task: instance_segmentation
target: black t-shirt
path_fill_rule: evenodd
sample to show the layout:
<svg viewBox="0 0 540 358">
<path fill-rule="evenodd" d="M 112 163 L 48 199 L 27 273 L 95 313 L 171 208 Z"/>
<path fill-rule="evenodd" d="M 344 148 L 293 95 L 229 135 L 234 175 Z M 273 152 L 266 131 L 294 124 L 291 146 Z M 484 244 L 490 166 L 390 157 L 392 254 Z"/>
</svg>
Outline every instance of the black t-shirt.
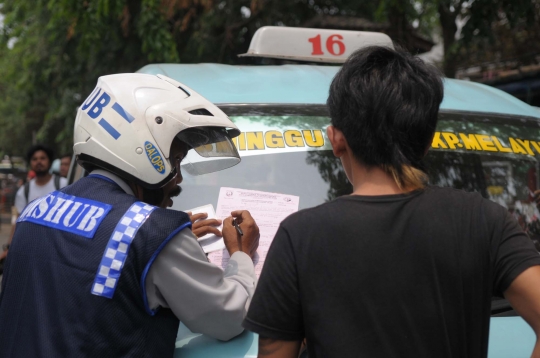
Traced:
<svg viewBox="0 0 540 358">
<path fill-rule="evenodd" d="M 307 337 L 309 357 L 486 357 L 489 337 L 490 302 L 492 295 L 501 295 L 518 275 L 531 266 L 540 264 L 540 256 L 529 239 L 506 209 L 476 194 L 448 188 L 429 187 L 423 190 L 401 195 L 377 196 L 345 196 L 325 204 L 293 214 L 283 221 L 270 248 L 257 288 L 244 324 L 246 328 L 269 338 L 284 340 L 298 340 Z"/>
</svg>

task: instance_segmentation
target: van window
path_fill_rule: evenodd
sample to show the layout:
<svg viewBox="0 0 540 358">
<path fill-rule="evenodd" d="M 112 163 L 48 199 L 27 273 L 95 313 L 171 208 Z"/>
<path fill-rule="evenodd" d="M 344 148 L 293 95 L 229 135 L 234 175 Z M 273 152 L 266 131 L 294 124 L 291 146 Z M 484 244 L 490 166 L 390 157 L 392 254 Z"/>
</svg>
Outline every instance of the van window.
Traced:
<svg viewBox="0 0 540 358">
<path fill-rule="evenodd" d="M 325 130 L 330 121 L 324 112 L 317 115 L 281 115 L 275 109 L 268 115 L 261 115 L 259 108 L 256 116 L 249 113 L 249 107 L 246 115 L 235 113 L 229 116 L 244 133 L 234 141 L 242 158 L 241 163 L 224 171 L 198 176 L 192 176 L 184 172 L 183 190 L 181 195 L 175 199 L 174 209 L 185 210 L 211 203 L 216 207 L 219 190 L 223 186 L 290 194 L 300 196 L 300 209 L 312 207 L 342 195 L 350 194 L 352 190 L 339 161 L 331 152 Z M 431 184 L 478 192 L 483 196 L 504 206 L 516 217 L 524 229 L 532 235 L 540 234 L 539 215 L 531 195 L 538 187 L 536 175 L 540 153 L 540 129 L 535 122 L 521 121 L 511 118 L 488 118 L 459 114 L 442 114 L 432 146 L 426 158 L 427 170 Z"/>
</svg>

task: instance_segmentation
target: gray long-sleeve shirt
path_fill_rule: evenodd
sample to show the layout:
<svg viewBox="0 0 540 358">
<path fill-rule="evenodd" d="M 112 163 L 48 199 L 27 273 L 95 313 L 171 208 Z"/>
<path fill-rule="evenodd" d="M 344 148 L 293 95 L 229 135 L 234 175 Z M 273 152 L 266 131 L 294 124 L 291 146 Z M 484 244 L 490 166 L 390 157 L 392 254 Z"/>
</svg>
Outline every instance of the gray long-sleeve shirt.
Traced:
<svg viewBox="0 0 540 358">
<path fill-rule="evenodd" d="M 163 249 L 158 255 L 150 269 L 145 282 L 149 307 L 153 309 L 159 307 L 170 308 L 178 318 L 193 332 L 200 333 L 222 340 L 229 340 L 244 331 L 241 324 L 247 310 L 256 286 L 256 278 L 252 261 L 248 255 L 242 252 L 237 252 L 232 255 L 228 265 L 224 272 L 213 264 L 209 263 L 195 236 L 190 229 L 184 229 L 175 236 Z M 101 175 L 112 180 L 122 188 L 127 194 L 134 195 L 130 187 L 119 177 L 109 172 L 102 170 L 96 170 L 91 173 Z"/>
</svg>

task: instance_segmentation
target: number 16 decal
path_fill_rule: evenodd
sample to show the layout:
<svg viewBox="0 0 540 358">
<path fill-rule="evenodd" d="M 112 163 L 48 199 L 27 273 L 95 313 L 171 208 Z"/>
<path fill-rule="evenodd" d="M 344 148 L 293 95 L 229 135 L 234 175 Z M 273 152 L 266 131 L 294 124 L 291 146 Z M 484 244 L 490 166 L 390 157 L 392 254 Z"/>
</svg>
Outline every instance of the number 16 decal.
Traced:
<svg viewBox="0 0 540 358">
<path fill-rule="evenodd" d="M 338 34 L 335 34 L 328 37 L 326 41 L 326 50 L 331 54 L 335 56 L 341 56 L 345 51 L 345 44 L 341 41 L 344 37 Z M 311 55 L 325 55 L 322 49 L 321 40 L 321 36 L 320 34 L 312 38 L 309 38 L 308 41 L 312 43 L 313 47 L 313 51 L 312 51 Z M 337 52 L 336 49 L 336 44 L 337 46 Z"/>
</svg>

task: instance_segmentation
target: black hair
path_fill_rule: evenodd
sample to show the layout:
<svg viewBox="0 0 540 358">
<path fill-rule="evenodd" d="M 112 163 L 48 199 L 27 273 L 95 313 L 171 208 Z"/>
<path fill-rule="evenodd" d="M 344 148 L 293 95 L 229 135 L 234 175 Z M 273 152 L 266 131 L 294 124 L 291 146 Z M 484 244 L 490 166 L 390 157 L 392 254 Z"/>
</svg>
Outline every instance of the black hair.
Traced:
<svg viewBox="0 0 540 358">
<path fill-rule="evenodd" d="M 72 154 L 68 153 L 65 153 L 59 157 L 59 159 L 68 158 L 70 158 L 71 160 Z"/>
<path fill-rule="evenodd" d="M 26 158 L 28 163 L 30 163 L 32 156 L 38 151 L 44 151 L 49 159 L 51 166 L 54 158 L 54 153 L 52 149 L 41 144 L 38 144 L 33 146 L 28 150 Z"/>
<path fill-rule="evenodd" d="M 395 49 L 378 46 L 370 46 L 356 51 L 349 58 L 332 81 L 327 102 L 333 126 L 342 131 L 356 159 L 367 166 L 379 166 L 392 174 L 400 187 L 408 182 L 407 177 L 411 172 L 410 168 L 424 169 L 422 160 L 431 142 L 437 123 L 439 106 L 442 101 L 444 92 L 441 73 L 434 67 L 426 64 L 420 59 L 399 48 Z"/>
</svg>

